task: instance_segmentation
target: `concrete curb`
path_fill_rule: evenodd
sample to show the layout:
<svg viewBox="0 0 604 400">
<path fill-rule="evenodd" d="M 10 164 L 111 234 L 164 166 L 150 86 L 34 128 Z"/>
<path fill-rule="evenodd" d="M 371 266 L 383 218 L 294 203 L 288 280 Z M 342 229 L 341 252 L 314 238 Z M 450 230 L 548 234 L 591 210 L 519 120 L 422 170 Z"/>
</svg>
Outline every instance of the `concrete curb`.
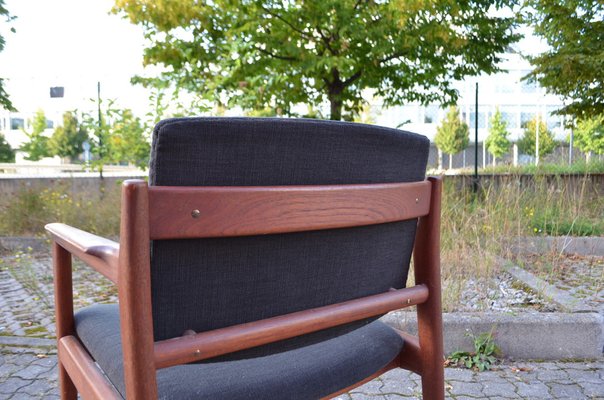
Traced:
<svg viewBox="0 0 604 400">
<path fill-rule="evenodd" d="M 506 268 L 506 271 L 511 274 L 514 278 L 527 286 L 536 293 L 537 293 L 548 298 L 555 303 L 562 307 L 563 311 L 574 312 L 592 312 L 593 310 L 585 304 L 582 300 L 575 297 L 563 290 L 557 288 L 531 273 L 517 266 L 513 265 Z"/>
<path fill-rule="evenodd" d="M 446 355 L 457 350 L 474 351 L 471 335 L 478 335 L 492 330 L 497 344 L 501 349 L 504 356 L 516 359 L 535 359 L 548 360 L 571 359 L 595 359 L 603 357 L 604 335 L 604 317 L 596 313 L 545 313 L 537 314 L 529 313 L 516 315 L 489 313 L 447 313 L 443 315 L 444 331 L 444 345 Z M 417 320 L 415 312 L 395 311 L 381 318 L 386 324 L 413 334 L 417 334 Z"/>
<path fill-rule="evenodd" d="M 559 253 L 570 254 L 577 254 L 585 256 L 604 256 L 604 237 L 578 237 L 566 236 L 554 237 L 547 236 L 543 237 L 528 237 L 518 238 L 513 247 L 515 251 L 540 254 L 554 251 Z"/>
</svg>

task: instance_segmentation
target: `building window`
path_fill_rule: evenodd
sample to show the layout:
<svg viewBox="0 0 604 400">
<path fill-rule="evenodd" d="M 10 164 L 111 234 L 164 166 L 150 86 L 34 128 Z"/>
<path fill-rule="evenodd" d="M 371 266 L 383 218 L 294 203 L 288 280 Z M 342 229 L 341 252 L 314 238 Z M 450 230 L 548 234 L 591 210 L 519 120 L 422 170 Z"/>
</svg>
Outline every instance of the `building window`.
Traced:
<svg viewBox="0 0 604 400">
<path fill-rule="evenodd" d="M 500 110 L 502 118 L 502 120 L 506 123 L 507 127 L 507 128 L 512 129 L 518 128 L 518 119 L 517 121 L 518 114 L 516 110 L 512 108 L 502 107 Z"/>
<path fill-rule="evenodd" d="M 479 112 L 478 115 L 478 128 L 481 129 L 486 128 L 486 123 L 485 112 Z M 469 125 L 470 129 L 475 127 L 475 122 L 476 114 L 474 111 L 470 111 Z"/>
<path fill-rule="evenodd" d="M 528 123 L 529 122 L 535 118 L 535 113 L 533 112 L 521 112 L 521 128 L 526 128 L 526 127 Z"/>
<path fill-rule="evenodd" d="M 23 118 L 11 118 L 10 121 L 11 130 L 15 130 L 22 129 L 25 127 L 25 122 Z"/>
<path fill-rule="evenodd" d="M 553 106 L 549 106 L 545 108 L 547 113 L 546 115 L 547 121 L 547 125 L 548 129 L 560 128 L 562 125 L 562 117 L 553 113 L 559 109 L 559 107 Z"/>
<path fill-rule="evenodd" d="M 431 124 L 436 123 L 438 115 L 438 110 L 439 110 L 438 106 L 435 106 L 432 105 L 425 107 L 424 114 L 424 123 L 429 124 Z"/>
</svg>

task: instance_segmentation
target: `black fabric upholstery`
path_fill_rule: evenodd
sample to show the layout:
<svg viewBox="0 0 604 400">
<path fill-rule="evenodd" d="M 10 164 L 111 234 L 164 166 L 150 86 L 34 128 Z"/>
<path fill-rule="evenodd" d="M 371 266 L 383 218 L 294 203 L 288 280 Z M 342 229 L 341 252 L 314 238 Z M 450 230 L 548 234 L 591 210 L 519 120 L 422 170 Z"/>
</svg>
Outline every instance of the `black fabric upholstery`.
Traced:
<svg viewBox="0 0 604 400">
<path fill-rule="evenodd" d="M 154 241 L 152 245 L 152 295 L 155 340 L 179 336 L 186 330 L 204 331 L 339 302 L 404 287 L 415 233 L 416 220 L 379 225 L 323 231 L 233 238 Z M 403 131 L 367 125 L 329 121 L 280 119 L 214 118 L 169 119 L 159 123 L 154 131 L 150 169 L 150 184 L 160 186 L 237 186 L 350 184 L 420 181 L 424 179 L 429 143 L 425 137 Z M 232 355 L 231 359 L 261 356 L 291 349 L 339 336 L 369 322 L 362 322 L 328 330 Z"/>
<path fill-rule="evenodd" d="M 157 376 L 159 399 L 190 399 L 234 400 L 241 399 L 315 399 L 326 396 L 351 385 L 374 373 L 386 365 L 398 355 L 403 345 L 401 337 L 378 320 L 361 328 L 335 338 L 302 348 L 262 357 L 232 361 L 212 361 L 196 364 L 183 365 L 159 370 Z M 80 339 L 117 389 L 125 396 L 119 325 L 119 314 L 117 305 L 95 305 L 78 311 L 75 317 L 76 331 Z"/>
</svg>

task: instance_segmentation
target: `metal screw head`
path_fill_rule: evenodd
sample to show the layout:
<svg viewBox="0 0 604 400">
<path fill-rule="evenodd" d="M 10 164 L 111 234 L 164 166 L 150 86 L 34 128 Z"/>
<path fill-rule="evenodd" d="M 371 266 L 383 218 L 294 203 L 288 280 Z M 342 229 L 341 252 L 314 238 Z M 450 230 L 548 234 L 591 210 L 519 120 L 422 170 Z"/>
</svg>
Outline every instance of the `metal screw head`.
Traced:
<svg viewBox="0 0 604 400">
<path fill-rule="evenodd" d="M 199 218 L 200 215 L 200 211 L 196 209 L 191 212 L 191 216 L 194 218 Z"/>
</svg>

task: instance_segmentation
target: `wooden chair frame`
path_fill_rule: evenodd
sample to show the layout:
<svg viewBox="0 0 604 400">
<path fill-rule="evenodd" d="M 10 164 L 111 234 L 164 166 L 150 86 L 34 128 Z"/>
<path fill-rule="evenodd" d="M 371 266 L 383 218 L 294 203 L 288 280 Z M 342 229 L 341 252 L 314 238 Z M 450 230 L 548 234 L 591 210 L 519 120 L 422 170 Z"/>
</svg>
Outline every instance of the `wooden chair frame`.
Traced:
<svg viewBox="0 0 604 400">
<path fill-rule="evenodd" d="M 396 367 L 407 369 L 421 375 L 423 399 L 444 399 L 444 382 L 440 271 L 440 207 L 442 181 L 436 177 L 422 182 L 394 184 L 262 187 L 149 187 L 142 179 L 123 182 L 120 244 L 62 224 L 50 224 L 46 226 L 52 237 L 60 391 L 62 399 L 76 399 L 78 391 L 85 399 L 118 399 L 122 397 L 100 370 L 77 337 L 74 326 L 71 259 L 74 255 L 118 285 L 118 291 L 126 394 L 128 399 L 157 399 L 156 370 L 277 341 L 366 318 L 417 304 L 418 322 L 418 338 L 398 331 L 405 341 L 404 349 L 394 361 L 373 375 L 328 397 L 344 393 Z M 335 304 L 225 328 L 154 342 L 151 306 L 150 239 L 236 236 L 348 227 L 419 218 L 413 255 L 416 286 Z"/>
</svg>

